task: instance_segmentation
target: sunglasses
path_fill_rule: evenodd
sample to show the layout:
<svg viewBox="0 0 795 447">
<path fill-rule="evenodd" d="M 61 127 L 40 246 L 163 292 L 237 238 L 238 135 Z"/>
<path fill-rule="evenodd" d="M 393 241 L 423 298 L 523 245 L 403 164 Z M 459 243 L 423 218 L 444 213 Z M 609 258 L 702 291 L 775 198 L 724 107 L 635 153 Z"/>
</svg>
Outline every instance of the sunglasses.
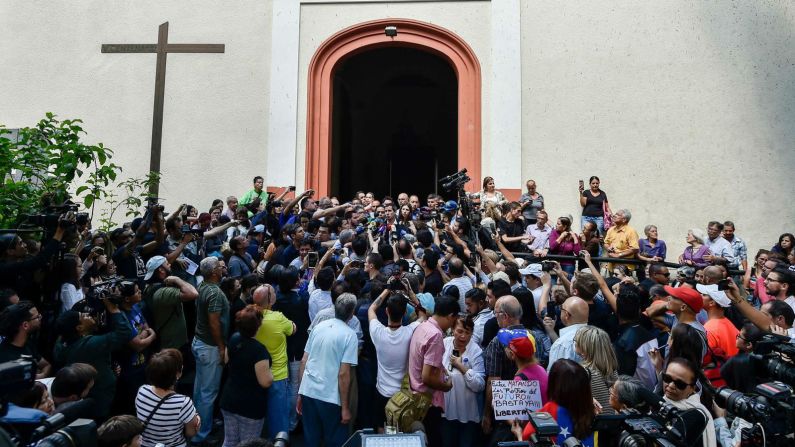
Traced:
<svg viewBox="0 0 795 447">
<path fill-rule="evenodd" d="M 689 386 L 695 385 L 695 383 L 687 383 L 679 379 L 675 379 L 666 373 L 662 375 L 662 379 L 664 383 L 673 383 L 677 389 L 681 390 L 685 390 Z"/>
</svg>

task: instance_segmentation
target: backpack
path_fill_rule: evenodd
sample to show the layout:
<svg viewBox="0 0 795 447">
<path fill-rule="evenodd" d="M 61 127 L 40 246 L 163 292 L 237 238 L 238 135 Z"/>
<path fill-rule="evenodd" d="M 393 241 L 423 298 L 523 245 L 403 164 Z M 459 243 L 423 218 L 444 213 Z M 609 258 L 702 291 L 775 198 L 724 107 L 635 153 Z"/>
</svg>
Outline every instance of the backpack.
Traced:
<svg viewBox="0 0 795 447">
<path fill-rule="evenodd" d="M 385 407 L 386 424 L 397 427 L 398 431 L 407 431 L 414 422 L 421 422 L 424 418 L 431 405 L 432 399 L 431 395 L 427 393 L 415 393 L 410 390 L 408 372 L 403 380 L 401 389 L 391 397 Z"/>
</svg>

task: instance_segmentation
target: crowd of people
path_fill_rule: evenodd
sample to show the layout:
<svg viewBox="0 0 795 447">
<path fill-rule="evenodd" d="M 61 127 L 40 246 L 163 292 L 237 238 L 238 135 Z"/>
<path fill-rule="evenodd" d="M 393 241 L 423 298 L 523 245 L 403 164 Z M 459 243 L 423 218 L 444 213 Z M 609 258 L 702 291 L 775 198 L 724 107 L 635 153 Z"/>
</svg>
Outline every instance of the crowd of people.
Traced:
<svg viewBox="0 0 795 447">
<path fill-rule="evenodd" d="M 242 196 L 216 200 L 204 212 L 187 203 L 167 212 L 154 201 L 134 220 L 105 234 L 63 215 L 40 242 L 21 233 L 0 234 L 0 363 L 28 359 L 37 370 L 35 386 L 7 395 L 9 410 L 2 422 L 23 437 L 45 417 L 67 409 L 98 422 L 100 446 L 264 445 L 284 432 L 302 432 L 307 446 L 341 446 L 356 429 L 371 427 L 382 433 L 422 431 L 430 446 L 479 446 L 534 437 L 534 427 L 525 420 L 496 419 L 493 405 L 496 380 L 536 381 L 541 405 L 527 410 L 549 412 L 561 428 L 558 443 L 573 435 L 588 447 L 601 442 L 593 419 L 640 406 L 638 389 L 648 389 L 676 408 L 701 410 L 709 422 L 701 435 L 704 446 L 739 446 L 739 438 L 712 395 L 716 386 L 751 391 L 758 382 L 748 360 L 754 345 L 766 332 L 795 337 L 795 236 L 788 233 L 761 248 L 749 262 L 746 242 L 735 233 L 735 224 L 722 218 L 687 232 L 684 253 L 670 253 L 655 224 L 643 226 L 643 239 L 633 227 L 630 209 L 613 209 L 596 176 L 580 184 L 580 232 L 573 216 L 553 214 L 532 179 L 518 201 L 508 201 L 488 176 L 481 191 L 468 195 L 466 204 L 480 209 L 482 221 L 473 221 L 464 204 L 430 193 L 424 200 L 407 193 L 379 198 L 363 190 L 351 198 L 317 197 L 311 189 L 287 199 L 294 187 L 277 196 L 266 193 L 262 177 L 255 177 L 252 189 Z"/>
</svg>

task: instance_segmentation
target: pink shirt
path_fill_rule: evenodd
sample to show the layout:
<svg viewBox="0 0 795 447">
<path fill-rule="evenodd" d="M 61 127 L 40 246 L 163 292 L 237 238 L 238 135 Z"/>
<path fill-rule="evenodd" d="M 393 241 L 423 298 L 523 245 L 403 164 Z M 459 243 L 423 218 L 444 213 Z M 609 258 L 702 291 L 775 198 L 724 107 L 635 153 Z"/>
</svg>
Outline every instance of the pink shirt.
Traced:
<svg viewBox="0 0 795 447">
<path fill-rule="evenodd" d="M 531 381 L 536 380 L 539 382 L 542 400 L 542 404 L 547 404 L 547 395 L 548 375 L 545 369 L 538 364 L 534 364 L 526 367 L 516 373 L 518 374 L 514 378 L 515 381 L 525 380 L 529 380 Z M 520 373 L 524 374 L 525 378 L 519 375 Z"/>
<path fill-rule="evenodd" d="M 440 376 L 444 374 L 444 369 L 442 362 L 444 353 L 443 334 L 437 322 L 432 317 L 418 326 L 413 333 L 410 344 L 408 370 L 411 390 L 417 392 L 433 392 L 432 405 L 444 409 L 444 397 L 443 392 L 436 390 L 432 390 L 422 383 L 422 369 L 425 364 L 438 368 Z"/>
<path fill-rule="evenodd" d="M 758 277 L 756 281 L 753 286 L 754 291 L 756 296 L 760 299 L 761 303 L 764 304 L 774 299 L 774 298 L 768 295 L 766 291 L 766 288 L 764 284 L 764 278 Z"/>
</svg>

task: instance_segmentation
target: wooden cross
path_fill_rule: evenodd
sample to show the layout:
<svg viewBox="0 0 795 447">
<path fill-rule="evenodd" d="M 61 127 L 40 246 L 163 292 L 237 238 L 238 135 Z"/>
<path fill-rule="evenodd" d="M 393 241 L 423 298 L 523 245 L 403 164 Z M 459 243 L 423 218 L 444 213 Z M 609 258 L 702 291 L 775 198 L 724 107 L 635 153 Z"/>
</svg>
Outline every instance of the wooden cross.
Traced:
<svg viewBox="0 0 795 447">
<path fill-rule="evenodd" d="M 168 44 L 168 21 L 159 26 L 159 31 L 157 44 L 102 44 L 101 53 L 157 53 L 153 121 L 150 160 L 150 171 L 160 173 L 161 148 L 165 82 L 167 53 L 224 53 L 225 49 L 224 44 Z M 150 194 L 157 196 L 159 186 L 156 182 L 150 189 Z"/>
</svg>

